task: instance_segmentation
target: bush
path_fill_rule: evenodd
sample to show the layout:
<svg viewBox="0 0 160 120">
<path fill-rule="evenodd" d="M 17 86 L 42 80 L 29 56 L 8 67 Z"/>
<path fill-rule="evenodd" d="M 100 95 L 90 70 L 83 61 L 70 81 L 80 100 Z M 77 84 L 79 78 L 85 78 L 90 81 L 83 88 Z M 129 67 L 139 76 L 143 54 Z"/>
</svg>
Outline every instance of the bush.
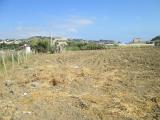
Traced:
<svg viewBox="0 0 160 120">
<path fill-rule="evenodd" d="M 40 53 L 38 52 L 44 53 L 48 53 L 46 52 L 52 51 L 50 44 L 51 43 L 47 40 L 36 40 L 32 39 L 34 40 L 29 41 L 29 44 L 33 50 L 34 49 L 36 52 Z"/>
<path fill-rule="evenodd" d="M 102 45 L 94 44 L 90 43 L 81 47 L 81 50 L 92 50 L 102 49 L 106 48 Z"/>
<path fill-rule="evenodd" d="M 92 43 L 87 43 L 77 42 L 71 41 L 73 42 L 68 42 L 67 50 L 74 50 L 72 51 L 79 50 L 94 50 L 101 49 L 105 49 L 105 46 L 103 45 Z"/>
<path fill-rule="evenodd" d="M 37 52 L 47 53 L 49 51 L 50 47 L 49 42 L 47 41 L 40 40 L 42 41 L 38 41 L 37 45 L 35 47 Z"/>
<path fill-rule="evenodd" d="M 9 44 L 4 43 L 0 44 L 0 49 L 6 50 L 4 49 L 14 50 L 19 48 L 20 46 L 20 44 Z"/>
<path fill-rule="evenodd" d="M 68 46 L 67 45 L 66 50 L 73 51 L 79 51 L 81 49 L 77 46 Z"/>
</svg>

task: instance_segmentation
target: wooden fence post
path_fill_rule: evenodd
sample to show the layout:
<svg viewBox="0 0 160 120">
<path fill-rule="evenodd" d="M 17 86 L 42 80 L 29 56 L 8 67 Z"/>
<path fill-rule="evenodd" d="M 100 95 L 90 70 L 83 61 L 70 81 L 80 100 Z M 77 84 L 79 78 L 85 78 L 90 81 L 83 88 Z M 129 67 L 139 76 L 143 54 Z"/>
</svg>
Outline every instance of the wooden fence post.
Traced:
<svg viewBox="0 0 160 120">
<path fill-rule="evenodd" d="M 28 59 L 27 52 L 25 52 L 26 62 Z"/>
<path fill-rule="evenodd" d="M 18 64 L 20 64 L 19 57 L 19 52 L 17 52 L 17 60 Z"/>
<path fill-rule="evenodd" d="M 5 59 L 3 55 L 2 56 L 2 61 L 4 68 L 5 73 L 7 76 L 7 67 L 6 69 Z"/>
<path fill-rule="evenodd" d="M 21 64 L 22 62 L 21 53 L 20 55 L 19 53 L 19 58 Z"/>
<path fill-rule="evenodd" d="M 14 71 L 14 56 L 12 52 L 12 68 Z"/>
<path fill-rule="evenodd" d="M 26 60 L 25 57 L 25 53 L 23 52 L 22 54 L 23 58 L 23 62 L 27 61 Z"/>
<path fill-rule="evenodd" d="M 18 59 L 17 57 L 18 61 L 18 64 L 22 63 L 22 60 L 19 52 L 17 53 Z"/>
</svg>

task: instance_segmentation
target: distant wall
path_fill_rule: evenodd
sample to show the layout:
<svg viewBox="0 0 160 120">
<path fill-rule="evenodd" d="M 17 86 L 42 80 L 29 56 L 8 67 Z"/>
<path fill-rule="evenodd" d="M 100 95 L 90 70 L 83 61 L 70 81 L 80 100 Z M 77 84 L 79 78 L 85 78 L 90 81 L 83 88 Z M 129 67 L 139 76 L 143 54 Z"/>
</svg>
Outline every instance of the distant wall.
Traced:
<svg viewBox="0 0 160 120">
<path fill-rule="evenodd" d="M 127 44 L 127 46 L 135 46 L 139 47 L 144 46 L 154 46 L 154 44 Z"/>
</svg>

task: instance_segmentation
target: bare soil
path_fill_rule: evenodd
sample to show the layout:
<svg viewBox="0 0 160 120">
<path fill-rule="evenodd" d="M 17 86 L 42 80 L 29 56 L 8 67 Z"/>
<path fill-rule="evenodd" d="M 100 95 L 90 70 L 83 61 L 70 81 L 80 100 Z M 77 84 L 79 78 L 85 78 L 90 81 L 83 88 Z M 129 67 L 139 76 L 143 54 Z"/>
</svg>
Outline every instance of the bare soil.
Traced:
<svg viewBox="0 0 160 120">
<path fill-rule="evenodd" d="M 2 70 L 0 74 L 0 120 L 160 120 L 160 49 L 156 48 L 118 48 L 116 49 L 93 51 L 68 52 L 60 54 L 39 54 L 31 56 L 29 61 L 21 65 L 17 65 L 15 70 L 8 69 L 8 75 L 4 75 Z"/>
</svg>

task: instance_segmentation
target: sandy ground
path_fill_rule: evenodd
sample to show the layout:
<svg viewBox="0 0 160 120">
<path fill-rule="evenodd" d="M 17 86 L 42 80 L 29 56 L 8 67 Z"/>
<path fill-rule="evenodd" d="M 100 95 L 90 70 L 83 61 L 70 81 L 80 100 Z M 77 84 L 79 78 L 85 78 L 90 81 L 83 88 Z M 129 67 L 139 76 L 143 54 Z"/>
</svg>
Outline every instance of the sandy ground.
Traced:
<svg viewBox="0 0 160 120">
<path fill-rule="evenodd" d="M 17 65 L 15 70 L 8 69 L 8 75 L 4 76 L 3 72 L 0 73 L 0 120 L 160 120 L 160 49 L 152 48 L 126 48 L 122 49 L 112 49 L 97 51 L 68 52 L 60 54 L 40 54 L 31 56 L 29 60 L 22 65 Z"/>
</svg>

